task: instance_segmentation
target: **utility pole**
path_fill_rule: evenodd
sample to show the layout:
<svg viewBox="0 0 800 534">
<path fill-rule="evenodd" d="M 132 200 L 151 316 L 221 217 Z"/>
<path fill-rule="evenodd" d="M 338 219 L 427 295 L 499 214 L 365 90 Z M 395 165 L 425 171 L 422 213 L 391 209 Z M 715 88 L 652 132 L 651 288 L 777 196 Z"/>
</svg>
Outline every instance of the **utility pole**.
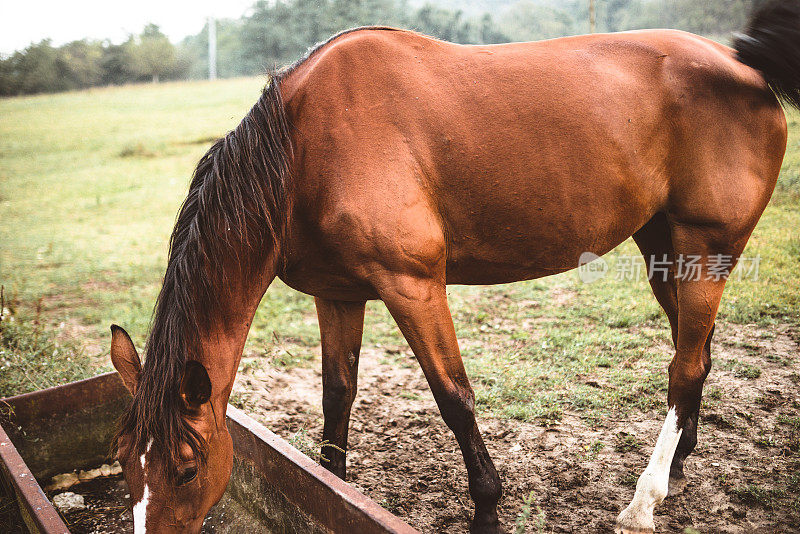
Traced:
<svg viewBox="0 0 800 534">
<path fill-rule="evenodd" d="M 589 0 L 589 15 L 590 29 L 590 33 L 595 33 L 595 19 L 596 21 L 595 12 L 595 0 Z"/>
<path fill-rule="evenodd" d="M 215 80 L 217 77 L 217 49 L 216 26 L 216 22 L 214 16 L 208 16 L 208 49 L 209 71 L 209 80 Z"/>
</svg>

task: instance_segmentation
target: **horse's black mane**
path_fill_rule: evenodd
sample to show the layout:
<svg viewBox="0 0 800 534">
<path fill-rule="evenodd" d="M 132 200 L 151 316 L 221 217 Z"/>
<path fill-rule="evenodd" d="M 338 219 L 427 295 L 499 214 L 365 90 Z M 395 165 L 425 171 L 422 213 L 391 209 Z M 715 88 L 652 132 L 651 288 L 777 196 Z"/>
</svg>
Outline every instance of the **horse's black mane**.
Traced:
<svg viewBox="0 0 800 534">
<path fill-rule="evenodd" d="M 207 331 L 215 318 L 224 312 L 225 294 L 231 283 L 252 276 L 263 268 L 270 255 L 276 253 L 288 219 L 287 182 L 290 174 L 289 159 L 291 149 L 286 118 L 280 91 L 280 77 L 273 75 L 257 102 L 237 127 L 215 143 L 199 161 L 171 236 L 168 263 L 161 291 L 157 301 L 142 373 L 130 408 L 122 418 L 118 435 L 130 438 L 130 453 L 139 456 L 151 439 L 172 473 L 179 461 L 178 448 L 181 443 L 188 443 L 201 461 L 205 456 L 205 444 L 183 417 L 184 409 L 179 390 L 185 364 L 198 354 L 200 332 Z"/>
</svg>

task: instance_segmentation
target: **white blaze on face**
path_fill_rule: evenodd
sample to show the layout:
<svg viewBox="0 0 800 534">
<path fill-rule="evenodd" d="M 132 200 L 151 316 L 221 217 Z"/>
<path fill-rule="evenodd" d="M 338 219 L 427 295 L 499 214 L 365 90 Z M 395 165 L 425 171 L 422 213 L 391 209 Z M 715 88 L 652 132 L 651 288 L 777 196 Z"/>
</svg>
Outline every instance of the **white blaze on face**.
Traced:
<svg viewBox="0 0 800 534">
<path fill-rule="evenodd" d="M 634 497 L 628 507 L 618 516 L 616 532 L 654 532 L 653 512 L 656 505 L 660 504 L 667 495 L 668 491 L 670 465 L 682 432 L 677 426 L 677 413 L 673 406 L 668 413 L 648 465 L 638 480 Z"/>
<path fill-rule="evenodd" d="M 144 484 L 142 499 L 133 506 L 134 534 L 146 534 L 146 511 L 149 500 L 149 489 L 146 480 L 145 468 L 146 458 L 146 454 L 149 453 L 152 445 L 152 438 L 148 443 L 146 450 L 147 451 L 140 456 L 140 462 L 142 467 Z"/>
</svg>

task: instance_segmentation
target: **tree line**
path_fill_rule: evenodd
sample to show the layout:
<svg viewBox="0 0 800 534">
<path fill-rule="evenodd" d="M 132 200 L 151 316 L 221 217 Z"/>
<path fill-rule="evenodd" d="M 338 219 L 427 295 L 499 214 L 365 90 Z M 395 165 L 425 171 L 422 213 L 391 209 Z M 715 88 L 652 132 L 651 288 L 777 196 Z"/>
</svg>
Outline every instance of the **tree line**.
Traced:
<svg viewBox="0 0 800 534">
<path fill-rule="evenodd" d="M 48 38 L 0 61 L 0 95 L 12 95 L 72 90 L 101 85 L 115 85 L 143 81 L 157 81 L 163 77 L 173 79 L 186 78 L 190 70 L 189 59 L 181 55 L 180 48 L 173 45 L 157 26 L 150 24 L 138 36 L 130 36 L 124 43 L 116 44 L 107 41 L 77 40 L 55 48 Z"/>
<path fill-rule="evenodd" d="M 483 14 L 467 14 L 464 10 L 445 7 L 447 0 L 437 5 L 428 4 L 414 8 L 405 0 L 258 0 L 245 17 L 217 20 L 217 69 L 221 77 L 259 74 L 269 68 L 290 63 L 303 55 L 313 45 L 344 29 L 364 25 L 386 25 L 409 28 L 449 41 L 467 44 L 482 44 L 543 39 L 589 32 L 589 0 L 472 0 L 472 4 L 483 9 Z M 72 90 L 101 85 L 112 85 L 169 79 L 196 79 L 206 77 L 208 72 L 208 27 L 176 44 L 171 43 L 156 25 L 150 24 L 138 35 L 132 35 L 120 45 L 108 41 L 78 40 L 55 48 L 50 40 L 44 40 L 0 60 L 0 96 Z M 596 0 L 596 30 L 600 32 L 653 27 L 682 29 L 724 41 L 731 32 L 743 27 L 751 10 L 765 0 Z"/>
</svg>

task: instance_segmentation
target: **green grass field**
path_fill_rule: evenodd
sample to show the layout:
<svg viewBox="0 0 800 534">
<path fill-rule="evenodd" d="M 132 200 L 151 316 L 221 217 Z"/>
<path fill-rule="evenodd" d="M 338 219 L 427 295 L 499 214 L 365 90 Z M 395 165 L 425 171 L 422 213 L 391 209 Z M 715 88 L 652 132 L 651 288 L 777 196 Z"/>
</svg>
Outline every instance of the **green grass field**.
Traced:
<svg viewBox="0 0 800 534">
<path fill-rule="evenodd" d="M 0 351 L 0 396 L 23 392 L 107 370 L 108 327 L 113 321 L 126 327 L 140 347 L 144 341 L 164 267 L 169 233 L 195 164 L 213 139 L 235 126 L 257 98 L 263 79 L 249 79 L 133 86 L 0 100 L 0 277 L 8 310 L 2 325 Z M 669 349 L 651 351 L 652 346 L 668 347 L 670 333 L 644 278 L 631 282 L 610 277 L 591 284 L 581 283 L 573 272 L 541 280 L 500 286 L 450 288 L 450 300 L 467 365 L 476 387 L 480 409 L 500 416 L 547 422 L 557 420 L 564 410 L 579 410 L 587 417 L 663 404 Z M 759 279 L 730 280 L 720 313 L 722 322 L 800 325 L 800 116 L 792 113 L 790 144 L 779 188 L 749 244 L 746 256 L 761 256 Z M 319 338 L 312 299 L 276 282 L 261 303 L 246 350 L 263 355 L 274 365 L 316 365 Z M 385 347 L 405 344 L 380 302 L 369 305 L 364 344 Z M 609 260 L 638 253 L 630 240 L 609 255 Z M 610 387 L 587 386 L 587 375 Z"/>
</svg>

